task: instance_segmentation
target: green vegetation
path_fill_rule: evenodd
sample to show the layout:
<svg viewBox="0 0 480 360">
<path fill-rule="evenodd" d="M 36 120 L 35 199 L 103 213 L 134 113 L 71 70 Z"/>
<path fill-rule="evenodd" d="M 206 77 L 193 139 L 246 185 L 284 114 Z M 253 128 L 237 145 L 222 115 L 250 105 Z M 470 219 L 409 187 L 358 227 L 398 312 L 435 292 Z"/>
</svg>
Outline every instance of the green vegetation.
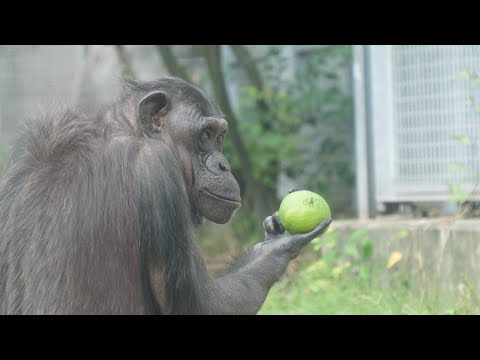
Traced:
<svg viewBox="0 0 480 360">
<path fill-rule="evenodd" d="M 225 73 L 227 80 L 234 80 L 240 84 L 238 103 L 239 133 L 244 141 L 252 162 L 252 172 L 254 178 L 262 188 L 264 192 L 276 197 L 278 180 L 280 173 L 294 180 L 298 189 L 307 189 L 321 194 L 329 204 L 337 219 L 351 216 L 351 206 L 354 178 L 351 166 L 352 162 L 353 126 L 353 101 L 345 78 L 351 66 L 352 56 L 351 46 L 328 46 L 311 51 L 299 58 L 296 72 L 290 76 L 284 76 L 289 61 L 281 52 L 279 47 L 271 47 L 265 55 L 253 59 L 253 64 L 262 76 L 261 86 L 250 81 L 244 65 Z M 232 227 L 241 244 L 245 246 L 263 240 L 259 219 L 274 212 L 279 206 L 278 198 L 268 205 L 268 214 L 261 214 L 256 207 L 252 206 L 248 194 L 248 188 L 242 178 L 239 157 L 231 141 L 225 143 L 225 153 L 232 167 L 232 171 L 240 183 L 240 187 L 247 192 L 243 200 L 244 206 L 238 212 Z"/>
<path fill-rule="evenodd" d="M 326 275 L 323 270 L 316 273 L 309 271 L 306 266 L 303 270 L 291 277 L 285 279 L 274 286 L 270 292 L 264 305 L 258 315 L 286 314 L 351 315 L 447 315 L 480 314 L 480 304 L 474 292 L 467 286 L 463 287 L 455 294 L 445 295 L 440 298 L 418 296 L 411 291 L 401 283 L 391 284 L 389 289 L 385 289 L 380 285 L 370 283 L 346 273 L 335 277 Z M 372 279 L 378 275 L 372 274 Z"/>
<path fill-rule="evenodd" d="M 394 266 L 400 259 L 394 252 L 387 263 L 373 259 L 373 246 L 366 229 L 361 229 L 351 234 L 341 251 L 337 243 L 337 234 L 333 231 L 321 238 L 316 239 L 304 255 L 298 271 L 286 277 L 272 288 L 264 305 L 259 312 L 260 315 L 277 314 L 350 314 L 355 315 L 408 314 L 412 315 L 447 314 L 480 314 L 480 301 L 477 294 L 468 285 L 466 281 L 455 291 L 449 293 L 434 289 L 427 289 L 421 286 L 422 280 L 408 278 Z"/>
<path fill-rule="evenodd" d="M 288 176 L 302 182 L 302 187 L 322 194 L 328 200 L 333 212 L 345 212 L 351 201 L 351 191 L 354 181 L 351 165 L 351 147 L 353 135 L 353 99 L 346 89 L 347 85 L 343 78 L 350 68 L 352 59 L 351 46 L 328 46 L 310 52 L 302 58 L 296 72 L 290 77 L 286 77 L 287 60 L 277 47 L 272 47 L 266 55 L 258 59 L 255 64 L 260 71 L 264 80 L 261 90 L 245 81 L 245 72 L 239 71 L 226 75 L 245 85 L 240 87 L 239 108 L 239 130 L 251 156 L 254 177 L 267 188 L 275 190 L 279 173 L 283 172 Z M 225 152 L 235 170 L 239 165 L 238 156 L 227 141 Z"/>
<path fill-rule="evenodd" d="M 451 140 L 458 148 L 471 154 L 471 158 L 463 162 L 452 162 L 447 164 L 447 169 L 461 179 L 464 178 L 468 181 L 473 178 L 474 185 L 473 189 L 467 189 L 460 183 L 447 183 L 450 194 L 451 201 L 464 207 L 464 216 L 472 216 L 476 217 L 480 216 L 480 210 L 473 206 L 474 201 L 472 196 L 477 190 L 480 183 L 480 173 L 476 164 L 478 163 L 478 153 L 480 149 L 480 139 L 465 133 L 453 135 Z M 471 111 L 476 118 L 480 112 L 480 108 L 478 104 L 478 90 L 480 83 L 479 75 L 471 69 L 463 69 L 458 73 L 458 78 L 464 86 L 468 86 L 469 90 L 472 95 L 467 97 L 464 105 L 467 111 Z M 477 118 L 471 125 L 471 133 L 474 134 L 473 128 L 478 129 L 479 123 Z"/>
</svg>

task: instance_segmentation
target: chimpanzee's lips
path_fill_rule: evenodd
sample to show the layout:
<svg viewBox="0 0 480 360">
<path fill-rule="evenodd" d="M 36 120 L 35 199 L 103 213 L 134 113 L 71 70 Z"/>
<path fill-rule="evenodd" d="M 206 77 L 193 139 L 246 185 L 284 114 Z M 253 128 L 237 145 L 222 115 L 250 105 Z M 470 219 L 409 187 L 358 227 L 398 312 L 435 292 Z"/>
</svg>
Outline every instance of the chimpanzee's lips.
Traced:
<svg viewBox="0 0 480 360">
<path fill-rule="evenodd" d="M 203 192 L 212 197 L 218 200 L 228 202 L 234 203 L 239 206 L 241 205 L 241 198 L 239 197 L 236 199 L 228 198 L 221 195 L 218 195 L 211 192 L 206 189 L 203 189 Z"/>
</svg>

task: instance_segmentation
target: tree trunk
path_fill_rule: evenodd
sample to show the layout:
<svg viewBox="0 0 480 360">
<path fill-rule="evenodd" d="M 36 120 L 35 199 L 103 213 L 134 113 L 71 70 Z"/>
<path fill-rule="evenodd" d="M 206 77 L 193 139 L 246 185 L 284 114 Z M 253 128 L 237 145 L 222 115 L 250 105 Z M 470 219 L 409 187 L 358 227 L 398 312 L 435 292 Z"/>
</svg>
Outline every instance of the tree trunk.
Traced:
<svg viewBox="0 0 480 360">
<path fill-rule="evenodd" d="M 250 82 L 259 92 L 263 92 L 264 88 L 263 81 L 253 58 L 246 47 L 241 45 L 230 45 L 238 61 L 242 67 L 245 71 L 248 78 Z M 257 109 L 263 112 L 269 112 L 270 108 L 265 99 L 258 99 L 256 103 Z M 271 124 L 267 123 L 263 123 L 262 126 L 265 130 L 270 130 Z"/>
<path fill-rule="evenodd" d="M 124 77 L 135 78 L 135 73 L 129 57 L 124 46 L 122 45 L 115 45 L 115 48 L 117 53 L 118 59 L 122 68 L 122 74 Z"/>
<path fill-rule="evenodd" d="M 188 74 L 185 68 L 179 64 L 174 55 L 169 45 L 155 45 L 158 51 L 162 58 L 164 65 L 166 66 L 169 73 L 174 76 L 181 78 L 186 81 L 193 84 L 192 80 Z"/>
<path fill-rule="evenodd" d="M 265 186 L 254 179 L 250 157 L 245 145 L 242 140 L 238 128 L 238 122 L 232 109 L 226 88 L 223 74 L 221 66 L 221 57 L 220 46 L 205 46 L 205 56 L 216 99 L 228 119 L 229 125 L 229 131 L 232 137 L 233 144 L 240 162 L 243 177 L 246 183 L 248 192 L 254 206 L 258 211 L 260 216 L 264 217 L 271 215 L 273 207 L 273 199 L 275 194 L 269 193 Z"/>
<path fill-rule="evenodd" d="M 246 47 L 242 45 L 230 45 L 231 48 L 240 64 L 244 70 L 251 84 L 261 93 L 264 91 L 264 86 L 262 78 L 254 59 Z M 278 159 L 274 159 L 270 162 L 269 167 L 272 171 L 274 175 L 273 183 L 276 184 L 280 169 L 280 163 Z M 261 98 L 256 101 L 256 108 L 261 113 L 269 113 L 271 110 L 265 99 Z M 263 121 L 261 125 L 264 132 L 272 131 L 272 124 L 267 121 Z M 268 191 L 274 195 L 276 192 L 276 185 L 267 187 Z"/>
</svg>

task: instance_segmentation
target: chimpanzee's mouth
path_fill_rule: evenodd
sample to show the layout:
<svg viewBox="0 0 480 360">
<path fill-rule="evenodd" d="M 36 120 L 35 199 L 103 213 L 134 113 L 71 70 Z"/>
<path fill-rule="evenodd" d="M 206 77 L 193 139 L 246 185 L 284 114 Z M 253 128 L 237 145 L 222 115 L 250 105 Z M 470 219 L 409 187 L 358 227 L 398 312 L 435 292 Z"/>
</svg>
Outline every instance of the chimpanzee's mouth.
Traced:
<svg viewBox="0 0 480 360">
<path fill-rule="evenodd" d="M 202 189 L 204 193 L 205 193 L 211 197 L 221 201 L 234 203 L 239 206 L 241 205 L 241 200 L 239 196 L 238 199 L 227 198 L 220 195 L 215 194 L 211 192 L 206 189 Z"/>
</svg>

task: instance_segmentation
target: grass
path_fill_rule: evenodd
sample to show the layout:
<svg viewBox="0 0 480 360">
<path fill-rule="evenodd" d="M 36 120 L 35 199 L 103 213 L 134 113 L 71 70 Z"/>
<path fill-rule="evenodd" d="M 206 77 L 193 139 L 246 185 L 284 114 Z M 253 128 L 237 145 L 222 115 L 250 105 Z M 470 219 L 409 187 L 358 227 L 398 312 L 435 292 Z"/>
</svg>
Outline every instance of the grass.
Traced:
<svg viewBox="0 0 480 360">
<path fill-rule="evenodd" d="M 314 240 L 296 261 L 290 267 L 283 279 L 272 287 L 258 315 L 278 314 L 323 315 L 443 315 L 480 314 L 480 297 L 470 284 L 466 276 L 458 281 L 455 288 L 446 290 L 439 285 L 441 279 L 434 280 L 427 270 L 407 273 L 409 267 L 401 266 L 391 257 L 386 261 L 373 256 L 374 250 L 370 235 L 366 229 L 359 229 L 341 238 L 336 230 L 332 229 L 323 236 Z M 218 254 L 218 243 L 223 243 L 224 251 L 231 252 L 238 247 L 238 243 L 231 232 L 227 232 L 224 228 L 212 228 L 203 233 L 201 240 L 202 249 L 211 257 Z M 474 274 L 468 274 L 471 278 Z"/>
<path fill-rule="evenodd" d="M 300 260 L 299 270 L 295 273 L 287 276 L 273 287 L 258 315 L 279 314 L 386 315 L 433 315 L 480 314 L 480 297 L 464 277 L 456 289 L 445 290 L 440 285 L 440 281 L 434 280 L 425 273 L 407 274 L 405 268 L 397 267 L 393 256 L 386 262 L 373 258 L 373 244 L 367 229 L 360 229 L 352 232 L 341 247 L 339 241 L 339 235 L 333 228 L 322 237 L 313 240 L 309 255 Z"/>
<path fill-rule="evenodd" d="M 285 278 L 273 287 L 258 315 L 287 314 L 312 315 L 427 315 L 480 314 L 480 304 L 475 292 L 466 286 L 459 291 L 444 293 L 434 290 L 410 289 L 402 279 L 400 275 L 397 280 L 391 278 L 387 285 L 380 279 L 385 279 L 385 274 L 379 269 L 368 275 L 368 279 L 362 279 L 348 270 L 336 277 L 328 274 L 328 270 L 314 272 L 310 270 L 316 266 L 306 266 L 295 274 Z"/>
<path fill-rule="evenodd" d="M 369 314 L 373 315 L 384 314 L 422 313 L 426 311 L 418 306 L 418 301 L 404 292 L 399 291 L 386 293 L 379 289 L 366 289 L 353 282 L 348 282 L 342 279 L 331 281 L 319 279 L 315 282 L 317 289 L 311 289 L 311 285 L 302 280 L 300 274 L 295 279 L 282 282 L 273 287 L 259 313 L 260 315 L 277 314 L 323 314 L 342 315 Z"/>
</svg>

